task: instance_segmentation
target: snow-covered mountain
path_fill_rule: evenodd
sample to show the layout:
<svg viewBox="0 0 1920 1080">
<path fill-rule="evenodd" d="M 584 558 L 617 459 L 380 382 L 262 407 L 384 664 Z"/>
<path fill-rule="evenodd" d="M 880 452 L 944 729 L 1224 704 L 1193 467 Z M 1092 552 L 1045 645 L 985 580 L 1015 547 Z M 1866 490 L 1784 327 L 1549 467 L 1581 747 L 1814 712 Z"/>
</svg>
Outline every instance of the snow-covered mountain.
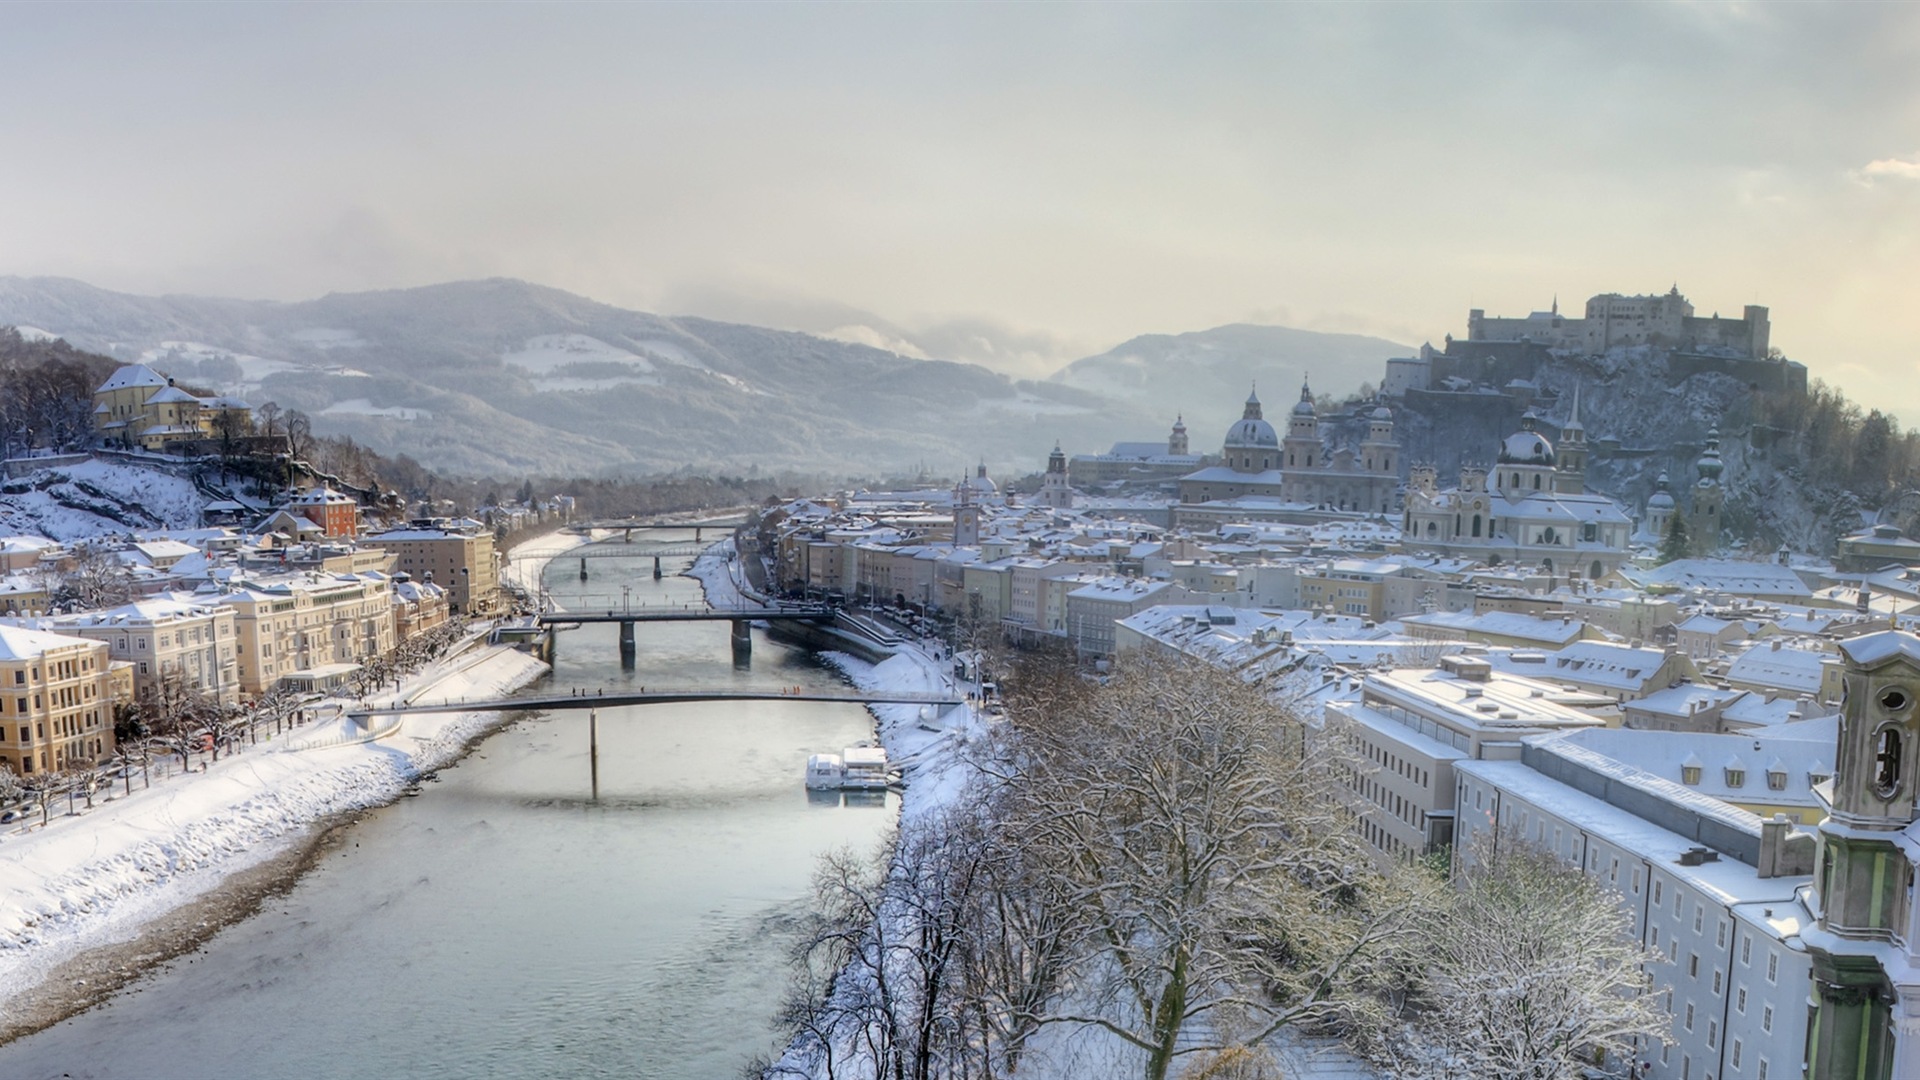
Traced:
<svg viewBox="0 0 1920 1080">
<path fill-rule="evenodd" d="M 1244 402 L 1251 383 L 1257 382 L 1262 397 L 1269 405 L 1294 401 L 1303 379 L 1309 380 L 1315 393 L 1345 394 L 1366 381 L 1379 382 L 1386 358 L 1411 354 L 1411 347 L 1363 335 L 1321 333 L 1274 326 L 1236 324 L 1176 335 L 1152 334 L 1134 338 L 1105 353 L 1075 361 L 1051 377 L 1051 382 L 1163 412 L 1183 411 L 1190 417 L 1209 417 L 1217 410 Z"/>
<path fill-rule="evenodd" d="M 976 365 L 909 357 L 857 343 L 733 323 L 630 311 L 521 281 L 488 280 L 279 303 L 181 296 L 145 297 L 116 293 L 64 278 L 0 278 L 0 323 L 42 327 L 80 346 L 126 360 L 145 360 L 180 378 L 308 413 L 319 433 L 347 434 L 383 453 L 409 455 L 437 469 L 469 473 L 587 473 L 696 467 L 729 470 L 794 467 L 864 474 L 919 465 L 954 472 L 980 458 L 1001 472 L 1037 469 L 1055 440 L 1075 451 L 1101 450 L 1116 439 L 1162 438 L 1175 410 L 1183 409 L 1197 433 L 1224 427 L 1237 414 L 1251 378 L 1291 383 L 1306 369 L 1335 393 L 1351 389 L 1402 348 L 1370 339 L 1259 327 L 1235 327 L 1172 338 L 1142 338 L 1109 354 L 1075 363 L 1053 381 L 1021 382 Z"/>
</svg>

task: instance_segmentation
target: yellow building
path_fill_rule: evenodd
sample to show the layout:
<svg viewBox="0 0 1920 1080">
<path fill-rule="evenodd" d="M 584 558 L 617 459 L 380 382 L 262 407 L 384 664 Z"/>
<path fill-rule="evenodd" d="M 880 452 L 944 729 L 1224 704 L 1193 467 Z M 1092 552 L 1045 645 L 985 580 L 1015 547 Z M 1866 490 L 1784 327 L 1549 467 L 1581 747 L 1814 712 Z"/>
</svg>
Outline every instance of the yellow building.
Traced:
<svg viewBox="0 0 1920 1080">
<path fill-rule="evenodd" d="M 389 551 L 395 555 L 394 571 L 407 574 L 415 581 L 430 582 L 446 589 L 453 612 L 467 615 L 492 613 L 499 606 L 498 561 L 492 534 L 482 530 L 463 532 L 435 526 L 416 526 L 364 537 L 362 543 Z"/>
<path fill-rule="evenodd" d="M 76 765 L 101 763 L 115 751 L 108 651 L 105 643 L 13 626 L 0 626 L 0 767 L 25 777 Z"/>
<path fill-rule="evenodd" d="M 219 604 L 233 608 L 237 679 L 243 695 L 262 695 L 289 675 L 319 669 L 355 665 L 392 650 L 396 642 L 391 583 L 382 575 L 339 575 L 305 574 L 268 583 L 256 583 L 219 597 Z"/>
<path fill-rule="evenodd" d="M 174 443 L 214 437 L 225 423 L 229 430 L 241 431 L 251 427 L 250 407 L 238 399 L 223 397 L 199 398 L 175 386 L 173 380 L 141 363 L 120 368 L 94 392 L 93 420 L 96 435 L 106 441 L 158 451 Z"/>
</svg>

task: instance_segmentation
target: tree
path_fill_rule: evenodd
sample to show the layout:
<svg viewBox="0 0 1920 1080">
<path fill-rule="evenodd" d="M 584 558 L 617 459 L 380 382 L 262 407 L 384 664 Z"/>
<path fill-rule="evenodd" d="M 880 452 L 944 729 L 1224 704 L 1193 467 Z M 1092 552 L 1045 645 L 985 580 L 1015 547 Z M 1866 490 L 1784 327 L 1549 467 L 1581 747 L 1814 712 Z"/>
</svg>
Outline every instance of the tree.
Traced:
<svg viewBox="0 0 1920 1080">
<path fill-rule="evenodd" d="M 65 570 L 52 590 L 51 602 L 54 606 L 77 610 L 97 610 L 114 607 L 129 602 L 135 593 L 131 571 L 114 553 L 98 546 L 90 546 L 81 552 L 70 567 Z"/>
<path fill-rule="evenodd" d="M 1517 1080 L 1578 1080 L 1599 1062 L 1627 1063 L 1642 1045 L 1664 1041 L 1669 1021 L 1646 969 L 1666 959 L 1628 935 L 1632 923 L 1619 898 L 1590 877 L 1513 834 L 1475 844 L 1449 900 L 1436 905 L 1422 927 L 1426 961 L 1411 1024 L 1379 1047 L 1402 1080 L 1435 1080 L 1463 1076 L 1495 1076 Z"/>
<path fill-rule="evenodd" d="M 1106 686 L 1060 703 L 1051 715 L 1014 714 L 1017 734 L 1010 758 L 1007 829 L 1066 922 L 1068 958 L 1061 986 L 1039 1021 L 1099 1028 L 1137 1052 L 1146 1080 L 1162 1080 L 1186 1056 L 1255 1049 L 1280 1028 L 1299 1022 L 1339 1027 L 1378 1010 L 1376 993 L 1398 979 L 1402 923 L 1418 905 L 1415 891 L 1380 875 L 1329 780 L 1345 752 L 1331 739 L 1310 744 L 1299 736 L 1300 721 L 1235 675 L 1194 659 L 1131 655 Z"/>
<path fill-rule="evenodd" d="M 1682 514 L 1676 512 L 1669 519 L 1667 529 L 1659 547 L 1658 562 L 1663 565 L 1690 556 L 1691 539 Z"/>
</svg>

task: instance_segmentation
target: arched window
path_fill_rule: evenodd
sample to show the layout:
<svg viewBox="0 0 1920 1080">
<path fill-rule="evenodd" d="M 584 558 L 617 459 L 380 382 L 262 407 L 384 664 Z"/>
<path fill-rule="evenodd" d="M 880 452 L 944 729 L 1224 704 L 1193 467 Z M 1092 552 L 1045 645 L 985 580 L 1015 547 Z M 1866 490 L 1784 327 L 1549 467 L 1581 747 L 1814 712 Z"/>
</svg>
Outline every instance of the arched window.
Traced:
<svg viewBox="0 0 1920 1080">
<path fill-rule="evenodd" d="M 1542 477 L 1536 473 L 1533 477 L 1533 488 L 1538 491 L 1541 487 Z"/>
<path fill-rule="evenodd" d="M 1437 526 L 1434 521 L 1428 520 L 1426 530 L 1428 539 L 1436 538 L 1437 534 Z"/>
<path fill-rule="evenodd" d="M 1472 519 L 1471 528 L 1471 536 L 1478 539 L 1482 534 L 1482 518 L 1480 514 L 1475 514 Z"/>
<path fill-rule="evenodd" d="M 1596 560 L 1590 564 L 1588 577 L 1592 580 L 1599 580 L 1603 575 L 1603 569 L 1601 563 Z"/>
<path fill-rule="evenodd" d="M 1874 755 L 1875 773 L 1874 786 L 1877 794 L 1883 799 L 1890 798 L 1898 792 L 1900 786 L 1903 754 L 1903 742 L 1900 730 L 1892 725 L 1881 727 L 1877 735 Z"/>
</svg>

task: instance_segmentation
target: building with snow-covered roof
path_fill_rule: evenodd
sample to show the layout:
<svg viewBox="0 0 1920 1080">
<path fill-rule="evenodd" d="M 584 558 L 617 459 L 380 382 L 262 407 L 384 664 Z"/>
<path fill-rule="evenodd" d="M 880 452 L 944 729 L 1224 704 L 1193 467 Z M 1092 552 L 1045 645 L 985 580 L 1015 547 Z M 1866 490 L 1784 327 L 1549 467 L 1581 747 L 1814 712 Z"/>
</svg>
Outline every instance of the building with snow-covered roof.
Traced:
<svg viewBox="0 0 1920 1080">
<path fill-rule="evenodd" d="M 1454 842 L 1455 786 L 1453 771 L 1460 763 L 1484 757 L 1517 757 L 1522 737 L 1600 726 L 1601 719 L 1553 700 L 1558 691 L 1551 684 L 1495 671 L 1482 657 L 1456 653 L 1442 658 L 1436 668 L 1408 668 L 1370 672 L 1363 679 L 1359 701 L 1331 703 L 1325 720 L 1332 729 L 1354 739 L 1359 761 L 1338 776 L 1349 802 L 1361 816 L 1363 834 L 1385 857 L 1406 859 L 1445 849 Z"/>
<path fill-rule="evenodd" d="M 243 581 L 237 589 L 219 595 L 216 602 L 233 609 L 238 677 L 244 694 L 257 697 L 278 685 L 287 675 L 340 664 L 357 664 L 393 650 L 396 629 L 390 580 L 383 574 L 324 574 L 311 572 Z"/>
<path fill-rule="evenodd" d="M 1822 702 L 1838 702 L 1841 684 L 1837 654 L 1822 649 L 1790 645 L 1778 636 L 1748 647 L 1730 662 L 1721 677 L 1728 684 L 1737 688 L 1773 692 L 1792 697 L 1806 696 Z"/>
<path fill-rule="evenodd" d="M 1596 636 L 1586 624 L 1569 617 L 1551 619 L 1510 612 L 1492 611 L 1483 613 L 1463 612 L 1434 612 L 1402 617 L 1400 621 L 1410 636 L 1421 640 L 1462 641 L 1491 645 L 1556 650 L 1577 641 Z"/>
<path fill-rule="evenodd" d="M 438 527 L 405 527 L 363 537 L 363 544 L 393 553 L 395 569 L 419 581 L 431 581 L 448 591 L 453 611 L 461 615 L 488 614 L 499 608 L 499 559 L 492 534 L 483 529 L 467 532 Z"/>
<path fill-rule="evenodd" d="M 106 645 L 89 639 L 13 625 L 0 625 L 0 767 L 26 778 L 80 764 L 90 765 L 105 761 L 115 750 L 112 683 Z"/>
<path fill-rule="evenodd" d="M 141 363 L 121 366 L 94 391 L 92 413 L 95 435 L 104 441 L 158 451 L 177 443 L 196 441 L 223 433 L 229 436 L 247 435 L 251 430 L 251 408 L 243 401 L 229 397 L 200 398 L 176 386 L 172 379 Z"/>
<path fill-rule="evenodd" d="M 1399 444 L 1393 440 L 1391 412 L 1381 405 L 1368 412 L 1368 434 L 1357 449 L 1342 447 L 1330 451 L 1326 447 L 1310 389 L 1303 383 L 1300 401 L 1289 411 L 1287 435 L 1282 439 L 1264 416 L 1257 394 L 1249 394 L 1241 419 L 1230 427 L 1223 441 L 1221 464 L 1192 472 L 1181 479 L 1176 521 L 1191 523 L 1217 517 L 1224 503 L 1267 520 L 1304 520 L 1338 514 L 1377 515 L 1392 513 L 1398 488 Z"/>
<path fill-rule="evenodd" d="M 322 485 L 298 494 L 289 500 L 286 508 L 291 512 L 305 517 L 321 527 L 322 534 L 327 538 L 351 538 L 359 532 L 360 508 L 356 499 Z"/>
<path fill-rule="evenodd" d="M 1155 487 L 1176 481 L 1207 464 L 1203 455 L 1190 453 L 1188 432 L 1182 417 L 1178 417 L 1165 444 L 1150 442 L 1117 442 L 1105 454 L 1075 454 L 1068 463 L 1068 474 L 1072 483 L 1082 487 L 1119 484 Z"/>
<path fill-rule="evenodd" d="M 1456 488 L 1440 490 L 1436 471 L 1429 465 L 1411 469 L 1402 517 L 1403 543 L 1408 551 L 1429 551 L 1477 559 L 1490 564 L 1515 563 L 1539 566 L 1556 575 L 1601 579 L 1628 560 L 1633 522 L 1609 497 L 1584 492 L 1584 446 L 1564 456 L 1536 429 L 1530 413 L 1520 429 L 1502 441 L 1491 477 L 1485 467 L 1463 467 Z"/>
<path fill-rule="evenodd" d="M 148 598 L 101 611 L 59 616 L 46 624 L 58 632 L 105 643 L 110 659 L 131 664 L 136 699 L 152 702 L 160 698 L 167 680 L 179 680 L 184 686 L 206 694 L 224 705 L 236 705 L 241 697 L 234 610 L 208 599 L 179 595 Z"/>
<path fill-rule="evenodd" d="M 1186 590 L 1170 582 L 1112 576 L 1104 576 L 1082 584 L 1065 595 L 1066 632 L 1082 656 L 1098 657 L 1109 656 L 1115 652 L 1116 622 L 1147 608 L 1162 604 L 1177 603 L 1189 594 Z"/>
<path fill-rule="evenodd" d="M 1806 1001 L 1812 967 L 1801 935 L 1811 922 L 1798 900 L 1813 871 L 1816 847 L 1812 832 L 1784 817 L 1765 818 L 1627 760 L 1633 738 L 1661 733 L 1593 731 L 1526 738 L 1512 758 L 1457 762 L 1455 868 L 1464 869 L 1489 847 L 1518 841 L 1551 852 L 1616 895 L 1628 917 L 1628 935 L 1668 961 L 1650 971 L 1672 1021 L 1667 1044 L 1643 1047 L 1639 1075 L 1660 1080 L 1785 1078 L 1799 1076 L 1807 1032 Z M 1722 767 L 1722 759 L 1756 763 L 1742 787 L 1754 785 L 1778 751 L 1737 752 L 1731 743 L 1688 747 L 1688 735 L 1675 735 L 1670 746 L 1635 751 L 1666 772 Z M 1750 749 L 1752 739 L 1733 740 Z"/>
<path fill-rule="evenodd" d="M 1698 672 L 1690 659 L 1676 649 L 1649 648 L 1595 640 L 1580 640 L 1548 653 L 1535 650 L 1493 650 L 1487 656 L 1497 670 L 1569 686 L 1624 702 L 1698 677 Z"/>
</svg>

